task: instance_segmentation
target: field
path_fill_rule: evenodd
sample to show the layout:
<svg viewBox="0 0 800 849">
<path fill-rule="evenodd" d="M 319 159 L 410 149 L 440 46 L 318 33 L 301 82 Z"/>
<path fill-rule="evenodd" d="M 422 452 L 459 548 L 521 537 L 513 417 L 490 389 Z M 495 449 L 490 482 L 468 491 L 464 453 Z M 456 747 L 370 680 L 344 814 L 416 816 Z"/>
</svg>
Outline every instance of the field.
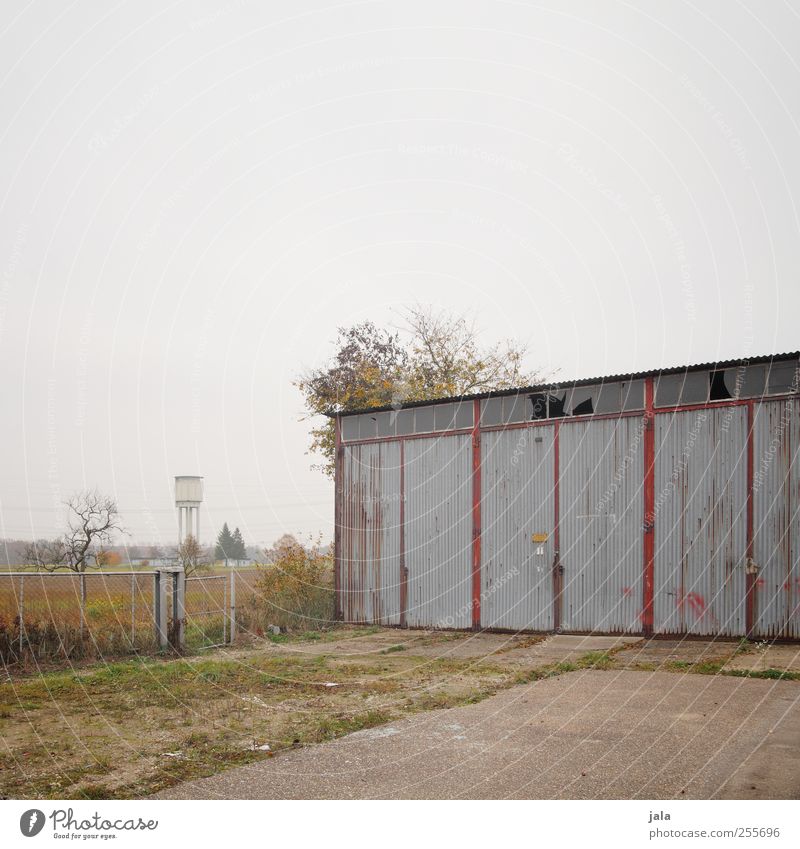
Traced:
<svg viewBox="0 0 800 849">
<path fill-rule="evenodd" d="M 151 569 L 127 573 L 94 571 L 79 575 L 71 572 L 41 573 L 0 573 L 0 663 L 34 666 L 74 662 L 89 658 L 114 658 L 132 654 L 150 654 L 159 650 L 154 611 L 154 580 Z M 240 614 L 239 627 L 248 628 L 257 606 L 259 571 L 255 569 L 236 571 L 213 569 L 189 577 L 186 584 L 186 648 L 190 651 L 226 642 L 229 636 L 230 622 L 224 611 L 229 610 L 232 579 Z"/>
</svg>

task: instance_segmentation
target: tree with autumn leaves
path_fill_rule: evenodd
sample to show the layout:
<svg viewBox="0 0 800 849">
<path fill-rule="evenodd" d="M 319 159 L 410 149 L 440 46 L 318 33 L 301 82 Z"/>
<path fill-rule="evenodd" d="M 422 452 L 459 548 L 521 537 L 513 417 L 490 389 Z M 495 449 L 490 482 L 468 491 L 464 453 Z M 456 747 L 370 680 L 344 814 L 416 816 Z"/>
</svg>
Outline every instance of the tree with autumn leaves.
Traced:
<svg viewBox="0 0 800 849">
<path fill-rule="evenodd" d="M 304 396 L 308 419 L 331 413 L 393 405 L 399 409 L 405 402 L 450 397 L 533 384 L 542 379 L 540 374 L 526 370 L 523 361 L 528 351 L 524 345 L 508 340 L 486 347 L 481 344 L 475 323 L 465 317 L 416 306 L 407 311 L 402 331 L 392 331 L 377 327 L 373 322 L 365 321 L 348 328 L 339 328 L 334 356 L 326 365 L 306 371 L 295 383 Z M 311 428 L 311 450 L 323 459 L 317 467 L 329 475 L 333 475 L 335 446 L 334 422 L 329 418 Z"/>
</svg>

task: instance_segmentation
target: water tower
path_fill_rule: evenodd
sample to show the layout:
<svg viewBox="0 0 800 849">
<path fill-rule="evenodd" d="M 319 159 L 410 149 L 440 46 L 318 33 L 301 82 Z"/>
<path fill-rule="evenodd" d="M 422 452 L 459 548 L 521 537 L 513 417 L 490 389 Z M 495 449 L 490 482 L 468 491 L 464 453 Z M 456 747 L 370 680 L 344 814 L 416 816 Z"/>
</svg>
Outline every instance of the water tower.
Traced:
<svg viewBox="0 0 800 849">
<path fill-rule="evenodd" d="M 199 542 L 200 538 L 200 528 L 199 524 L 200 512 L 200 507 L 203 497 L 203 476 L 175 476 L 175 502 L 178 510 L 179 532 L 179 544 L 183 543 L 190 534 Z"/>
</svg>

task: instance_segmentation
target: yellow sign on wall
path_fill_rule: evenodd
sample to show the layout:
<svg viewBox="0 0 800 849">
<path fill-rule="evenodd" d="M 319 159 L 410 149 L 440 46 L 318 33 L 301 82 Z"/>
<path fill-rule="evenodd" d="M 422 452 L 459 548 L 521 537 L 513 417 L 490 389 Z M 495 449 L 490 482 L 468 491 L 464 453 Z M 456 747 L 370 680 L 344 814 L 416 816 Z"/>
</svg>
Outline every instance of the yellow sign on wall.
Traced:
<svg viewBox="0 0 800 849">
<path fill-rule="evenodd" d="M 532 543 L 543 543 L 547 541 L 548 537 L 548 533 L 532 533 Z"/>
</svg>

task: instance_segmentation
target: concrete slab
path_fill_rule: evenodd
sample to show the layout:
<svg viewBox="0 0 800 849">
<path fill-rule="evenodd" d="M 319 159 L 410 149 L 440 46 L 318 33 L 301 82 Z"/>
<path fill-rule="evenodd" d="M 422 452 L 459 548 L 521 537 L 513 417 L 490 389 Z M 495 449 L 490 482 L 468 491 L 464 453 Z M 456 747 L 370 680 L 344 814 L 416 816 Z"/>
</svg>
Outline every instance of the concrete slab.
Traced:
<svg viewBox="0 0 800 849">
<path fill-rule="evenodd" d="M 178 786 L 160 794 L 160 798 L 694 798 L 799 798 L 800 766 L 795 745 L 800 728 L 800 683 L 674 673 L 586 670 L 515 687 L 472 706 L 420 714 L 328 743 L 290 752 L 265 761 Z"/>
<path fill-rule="evenodd" d="M 659 639 L 641 640 L 637 646 L 618 652 L 615 656 L 616 663 L 631 666 L 642 664 L 651 664 L 657 669 L 660 665 L 677 661 L 689 664 L 705 662 L 723 661 L 733 656 L 739 645 L 738 641 L 718 640 L 697 640 L 679 639 L 675 640 Z"/>
<path fill-rule="evenodd" d="M 800 645 L 775 645 L 763 644 L 738 654 L 726 664 L 725 669 L 732 670 L 762 671 L 772 669 L 783 671 L 800 672 Z"/>
</svg>

